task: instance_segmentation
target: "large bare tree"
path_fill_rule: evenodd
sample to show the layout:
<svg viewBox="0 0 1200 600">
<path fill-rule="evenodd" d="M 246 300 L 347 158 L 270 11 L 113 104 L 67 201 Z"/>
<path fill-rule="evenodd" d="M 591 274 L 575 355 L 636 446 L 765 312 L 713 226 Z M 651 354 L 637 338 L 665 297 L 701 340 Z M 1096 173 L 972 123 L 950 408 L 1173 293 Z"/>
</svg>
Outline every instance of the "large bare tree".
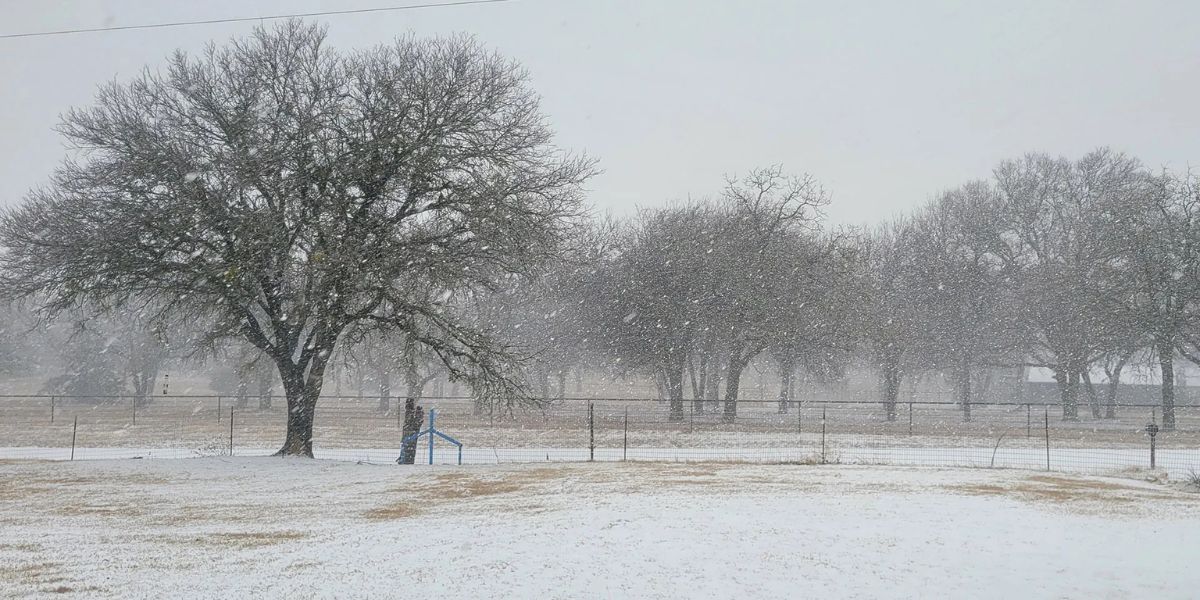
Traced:
<svg viewBox="0 0 1200 600">
<path fill-rule="evenodd" d="M 293 21 L 194 56 L 176 52 L 164 70 L 101 88 L 94 107 L 70 111 L 59 128 L 74 150 L 48 184 L 2 215 L 0 237 L 7 250 L 0 259 L 0 283 L 8 293 L 38 298 L 49 313 L 93 301 L 107 305 L 149 299 L 166 312 L 209 323 L 212 337 L 240 335 L 267 355 L 278 368 L 290 410 L 281 454 L 312 456 L 313 418 L 326 367 L 342 333 L 353 324 L 398 329 L 436 354 L 453 376 L 485 383 L 504 379 L 507 354 L 493 338 L 471 324 L 446 300 L 459 291 L 487 288 L 507 273 L 523 273 L 551 258 L 579 210 L 582 183 L 593 171 L 593 162 L 558 150 L 522 68 L 465 38 L 429 39 L 401 38 L 391 44 L 343 54 L 327 45 L 323 28 Z"/>
</svg>

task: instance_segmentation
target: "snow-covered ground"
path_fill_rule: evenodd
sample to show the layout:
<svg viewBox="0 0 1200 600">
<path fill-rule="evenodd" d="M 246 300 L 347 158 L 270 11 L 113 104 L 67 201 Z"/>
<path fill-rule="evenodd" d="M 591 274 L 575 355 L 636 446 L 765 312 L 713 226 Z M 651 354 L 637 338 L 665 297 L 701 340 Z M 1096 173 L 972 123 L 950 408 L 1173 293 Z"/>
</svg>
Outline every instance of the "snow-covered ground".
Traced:
<svg viewBox="0 0 1200 600">
<path fill-rule="evenodd" d="M 136 597 L 387 598 L 391 597 L 538 598 L 862 598 L 1195 598 L 1200 587 L 1200 495 L 1164 483 L 1003 470 L 957 470 L 902 467 L 636 463 L 404 467 L 272 458 L 215 457 L 194 459 L 0 463 L 0 593 L 17 597 L 55 591 L 80 597 Z"/>
<path fill-rule="evenodd" d="M 593 452 L 585 447 L 466 447 L 461 454 L 452 446 L 440 442 L 434 452 L 434 462 L 438 464 L 486 464 L 595 461 L 734 461 L 768 463 L 821 463 L 947 467 L 985 467 L 1046 470 L 1048 458 L 1051 472 L 1109 475 L 1150 467 L 1148 448 L 1125 447 L 1120 448 L 1054 447 L 1049 450 L 1039 446 L 1001 447 L 981 445 L 979 440 L 961 440 L 958 445 L 902 446 L 880 445 L 878 441 L 864 446 L 859 439 L 844 436 L 831 440 L 824 450 L 819 445 L 758 447 L 742 446 L 596 448 Z M 228 448 L 215 445 L 207 448 L 167 447 L 91 447 L 63 448 L 25 447 L 0 447 L 0 459 L 80 460 L 142 458 L 191 458 L 228 453 Z M 1200 471 L 1200 450 L 1193 448 L 1162 448 L 1157 451 L 1156 468 L 1178 478 Z M 396 460 L 399 448 L 334 448 L 318 446 L 315 451 L 318 458 L 386 464 Z M 234 447 L 236 456 L 262 456 L 272 454 L 277 446 Z M 428 463 L 429 450 L 423 442 L 418 448 L 417 463 Z M 934 443 L 946 440 L 927 440 Z"/>
</svg>

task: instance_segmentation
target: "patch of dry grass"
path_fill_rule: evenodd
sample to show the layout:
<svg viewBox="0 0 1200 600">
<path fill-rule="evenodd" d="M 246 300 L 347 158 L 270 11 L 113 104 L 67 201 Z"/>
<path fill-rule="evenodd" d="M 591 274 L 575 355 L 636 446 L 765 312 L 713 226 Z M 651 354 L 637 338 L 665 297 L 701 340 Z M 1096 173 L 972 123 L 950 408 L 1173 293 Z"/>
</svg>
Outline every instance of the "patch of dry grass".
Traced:
<svg viewBox="0 0 1200 600">
<path fill-rule="evenodd" d="M 1089 478 L 1078 478 L 1050 475 L 1032 475 L 1010 484 L 975 484 L 948 486 L 950 490 L 971 495 L 1008 496 L 1031 502 L 1046 502 L 1059 504 L 1072 503 L 1132 503 L 1150 500 L 1180 500 L 1181 496 L 1157 489 L 1132 486 Z"/>
<path fill-rule="evenodd" d="M 55 513 L 62 516 L 89 516 L 138 517 L 146 515 L 149 509 L 145 504 L 129 502 L 127 503 L 110 503 L 106 504 L 94 503 L 66 504 L 56 508 Z"/>
<path fill-rule="evenodd" d="M 364 515 L 368 520 L 378 521 L 403 519 L 415 516 L 423 512 L 407 503 L 399 502 L 373 508 L 365 512 Z"/>
<path fill-rule="evenodd" d="M 278 531 L 236 532 L 215 533 L 193 539 L 201 544 L 240 548 L 257 548 L 276 545 L 305 539 L 309 537 L 308 533 L 292 530 L 282 530 Z"/>
<path fill-rule="evenodd" d="M 0 565 L 0 582 L 12 585 L 44 585 L 58 583 L 66 581 L 62 575 L 62 563 L 46 561 L 11 565 Z"/>
</svg>

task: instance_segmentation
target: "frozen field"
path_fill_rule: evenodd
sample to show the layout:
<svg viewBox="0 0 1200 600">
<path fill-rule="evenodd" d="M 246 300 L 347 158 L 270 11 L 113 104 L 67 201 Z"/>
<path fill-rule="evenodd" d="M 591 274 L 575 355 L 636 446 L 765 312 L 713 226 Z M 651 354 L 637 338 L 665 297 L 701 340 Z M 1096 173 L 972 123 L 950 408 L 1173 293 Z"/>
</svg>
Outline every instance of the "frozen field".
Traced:
<svg viewBox="0 0 1200 600">
<path fill-rule="evenodd" d="M 409 597 L 666 598 L 914 597 L 1028 598 L 1195 598 L 1200 587 L 1200 496 L 1176 484 L 1003 470 L 945 470 L 905 467 L 626 463 L 401 468 L 330 461 L 214 457 L 197 459 L 0 463 L 0 593 L 15 597 L 55 592 L 78 597 L 157 597 L 368 598 Z"/>
</svg>

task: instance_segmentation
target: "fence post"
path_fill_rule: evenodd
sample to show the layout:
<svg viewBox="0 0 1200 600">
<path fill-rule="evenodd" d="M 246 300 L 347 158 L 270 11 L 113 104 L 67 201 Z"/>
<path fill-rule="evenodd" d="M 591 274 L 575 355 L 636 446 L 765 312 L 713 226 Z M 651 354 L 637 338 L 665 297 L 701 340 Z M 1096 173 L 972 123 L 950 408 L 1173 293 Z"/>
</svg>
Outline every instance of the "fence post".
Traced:
<svg viewBox="0 0 1200 600">
<path fill-rule="evenodd" d="M 229 456 L 233 457 L 234 453 L 234 407 L 230 407 L 230 417 L 229 422 L 230 426 L 229 435 Z"/>
<path fill-rule="evenodd" d="M 50 415 L 50 423 L 53 424 L 55 420 L 55 400 L 56 400 L 55 396 L 51 396 Z"/>
<path fill-rule="evenodd" d="M 1150 433 L 1150 469 L 1153 470 L 1156 468 L 1156 437 L 1155 433 Z"/>
<path fill-rule="evenodd" d="M 628 407 L 625 407 L 624 415 L 623 436 L 623 446 L 622 461 L 627 460 L 628 434 Z"/>
<path fill-rule="evenodd" d="M 1150 438 L 1150 469 L 1153 470 L 1156 468 L 1156 436 L 1159 431 L 1159 428 L 1156 422 L 1156 409 L 1152 409 L 1152 422 L 1145 428 Z"/>
<path fill-rule="evenodd" d="M 74 416 L 73 424 L 70 460 L 73 461 L 74 459 L 76 442 L 77 428 L 77 423 L 78 417 Z"/>
<path fill-rule="evenodd" d="M 132 424 L 136 426 L 136 397 L 131 397 L 131 404 Z"/>
<path fill-rule="evenodd" d="M 1027 438 L 1031 438 L 1031 404 L 1027 403 L 1026 405 L 1027 411 Z"/>
<path fill-rule="evenodd" d="M 217 398 L 217 411 L 218 423 L 220 423 L 222 419 L 221 412 L 222 414 L 222 396 L 218 395 Z"/>
<path fill-rule="evenodd" d="M 594 461 L 595 439 L 594 434 L 594 405 L 590 400 L 588 404 L 589 438 L 589 462 Z"/>
<path fill-rule="evenodd" d="M 913 403 L 911 400 L 908 404 L 908 435 L 911 437 L 913 434 Z"/>
<path fill-rule="evenodd" d="M 826 464 L 826 433 L 827 407 L 823 405 L 822 410 L 821 437 L 821 464 Z"/>
<path fill-rule="evenodd" d="M 802 435 L 802 404 L 798 401 L 794 402 L 797 416 L 797 429 L 798 443 Z"/>
<path fill-rule="evenodd" d="M 1048 406 L 1047 404 L 1044 411 L 1045 427 L 1045 439 L 1046 461 L 1046 470 L 1051 471 L 1050 454 L 1050 440 L 1049 429 Z"/>
</svg>

